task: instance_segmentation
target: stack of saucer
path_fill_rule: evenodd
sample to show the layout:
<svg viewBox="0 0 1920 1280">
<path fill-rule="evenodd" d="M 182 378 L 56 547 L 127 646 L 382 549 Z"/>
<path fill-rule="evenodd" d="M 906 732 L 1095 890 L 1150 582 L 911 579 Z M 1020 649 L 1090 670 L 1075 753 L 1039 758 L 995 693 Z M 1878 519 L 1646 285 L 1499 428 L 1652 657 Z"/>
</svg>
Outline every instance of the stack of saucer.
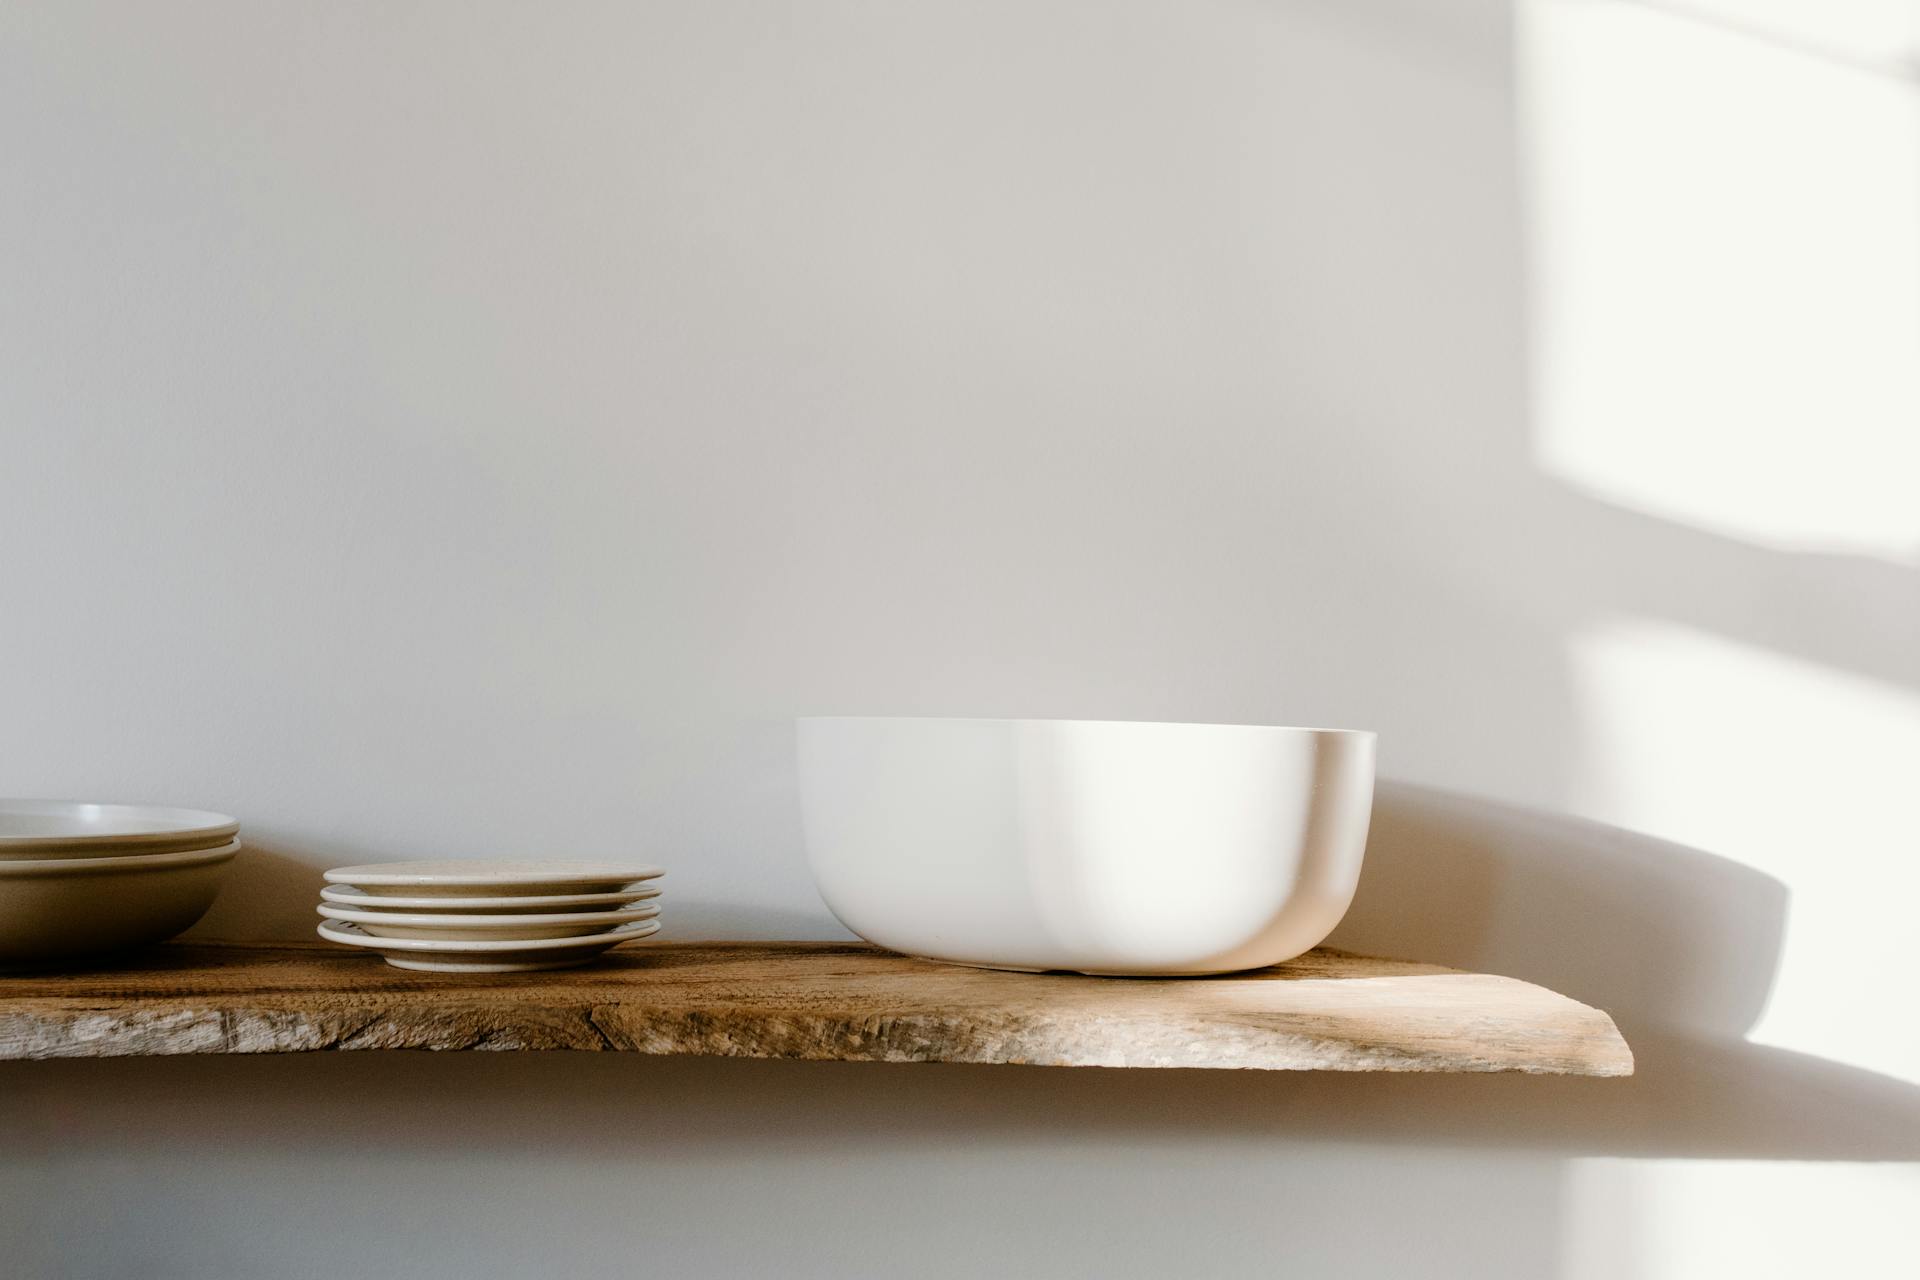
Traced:
<svg viewBox="0 0 1920 1280">
<path fill-rule="evenodd" d="M 163 807 L 32 800 L 0 800 L 0 964 L 33 963 L 90 956 L 161 941 L 190 927 L 206 912 L 238 851 L 237 820 L 220 813 Z"/>
<path fill-rule="evenodd" d="M 587 964 L 612 947 L 659 931 L 660 868 L 585 862 L 450 860 L 375 864 L 337 868 L 325 872 L 318 934 L 332 942 L 379 952 L 394 967 L 437 972 L 494 973 L 558 969 Z"/>
</svg>

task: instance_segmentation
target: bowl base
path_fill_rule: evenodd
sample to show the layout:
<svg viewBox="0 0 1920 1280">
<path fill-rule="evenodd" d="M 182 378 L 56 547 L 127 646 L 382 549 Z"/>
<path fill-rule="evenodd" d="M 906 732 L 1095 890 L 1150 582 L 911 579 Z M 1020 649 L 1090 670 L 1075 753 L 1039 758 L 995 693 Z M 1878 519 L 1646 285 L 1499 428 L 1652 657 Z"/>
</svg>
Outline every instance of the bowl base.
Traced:
<svg viewBox="0 0 1920 1280">
<path fill-rule="evenodd" d="M 912 958 L 934 963 L 985 970 L 1027 973 L 1036 974 L 1050 972 L 1046 969 L 1036 967 L 961 961 L 914 954 Z"/>
<path fill-rule="evenodd" d="M 912 958 L 933 963 L 981 970 L 1035 974 L 1053 973 L 1108 978 L 1161 979 L 1209 978 L 1256 971 L 1255 969 L 1203 969 L 1172 972 L 1159 972 L 1136 970 L 1104 970 L 1063 968 L 1048 968 L 952 960 L 922 955 L 912 955 Z"/>
<path fill-rule="evenodd" d="M 546 971 L 579 967 L 593 963 L 601 958 L 599 952 L 585 957 L 532 961 L 460 961 L 410 957 L 403 959 L 388 954 L 384 957 L 387 964 L 400 969 L 424 972 L 489 974 Z"/>
</svg>

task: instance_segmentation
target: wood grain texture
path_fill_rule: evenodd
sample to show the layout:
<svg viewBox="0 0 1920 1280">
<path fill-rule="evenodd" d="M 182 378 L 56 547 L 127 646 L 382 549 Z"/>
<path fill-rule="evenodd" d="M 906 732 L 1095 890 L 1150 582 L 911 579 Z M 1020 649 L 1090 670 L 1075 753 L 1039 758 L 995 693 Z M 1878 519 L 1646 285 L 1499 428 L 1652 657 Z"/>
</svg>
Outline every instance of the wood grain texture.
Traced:
<svg viewBox="0 0 1920 1280">
<path fill-rule="evenodd" d="M 434 975 L 397 970 L 371 956 L 323 945 L 168 945 L 120 969 L 0 976 L 0 1059 L 379 1049 L 452 1050 L 587 1050 L 796 1059 L 1174 1068 L 1535 1073 L 1610 1076 L 1631 1074 L 1632 1054 L 1607 1014 L 1523 981 L 1321 949 L 1275 968 L 1226 977 L 1158 980 L 1002 973 L 941 965 L 853 943 L 657 943 L 622 949 L 591 969 L 513 975 Z"/>
</svg>

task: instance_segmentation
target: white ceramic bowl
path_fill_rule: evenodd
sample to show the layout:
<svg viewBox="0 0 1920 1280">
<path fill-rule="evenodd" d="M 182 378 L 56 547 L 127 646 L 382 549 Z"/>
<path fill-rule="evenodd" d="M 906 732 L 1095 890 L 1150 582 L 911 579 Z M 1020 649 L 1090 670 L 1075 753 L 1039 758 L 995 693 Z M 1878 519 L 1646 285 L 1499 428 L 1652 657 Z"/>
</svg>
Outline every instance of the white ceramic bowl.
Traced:
<svg viewBox="0 0 1920 1280">
<path fill-rule="evenodd" d="M 217 848 L 115 857 L 0 861 L 0 963 L 13 964 L 65 959 L 115 951 L 162 941 L 192 926 L 209 908 L 240 845 L 235 840 Z"/>
<path fill-rule="evenodd" d="M 1262 967 L 1291 958 L 1319 944 L 1343 916 L 1357 887 L 1371 810 L 1376 737 L 1368 732 L 1274 727 L 1082 721 L 836 718 L 799 721 L 799 790 L 811 870 L 828 907 L 852 932 L 892 950 L 948 962 L 998 968 L 1132 975 L 1201 975 Z"/>
<path fill-rule="evenodd" d="M 122 856 L 180 850 L 205 850 L 225 845 L 235 837 L 239 824 L 232 816 L 207 811 L 152 806 L 40 800 L 0 799 L 0 859 L 48 859 L 74 857 Z"/>
</svg>

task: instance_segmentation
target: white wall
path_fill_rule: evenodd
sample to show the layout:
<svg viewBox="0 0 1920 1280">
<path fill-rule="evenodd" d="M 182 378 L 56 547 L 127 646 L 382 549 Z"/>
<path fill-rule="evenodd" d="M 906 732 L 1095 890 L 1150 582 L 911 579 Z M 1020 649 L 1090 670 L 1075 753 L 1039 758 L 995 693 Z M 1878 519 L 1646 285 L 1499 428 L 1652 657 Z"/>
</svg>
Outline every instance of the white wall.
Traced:
<svg viewBox="0 0 1920 1280">
<path fill-rule="evenodd" d="M 1649 1277 L 1902 1274 L 1920 1173 L 1920 1032 L 1910 1014 L 1920 718 L 1920 505 L 1911 500 L 1920 381 L 1920 177 L 1909 3 L 1325 0 L 867 4 L 0 4 L 0 792 L 200 803 L 241 814 L 255 847 L 202 933 L 298 936 L 324 865 L 405 856 L 633 852 L 670 865 L 673 936 L 835 936 L 797 851 L 787 718 L 822 711 L 1335 723 L 1379 729 L 1385 775 L 1362 895 L 1336 942 L 1536 978 L 1613 1010 L 1640 1054 L 1634 1080 L 1279 1078 L 519 1056 L 7 1064 L 0 1072 L 0 1239 L 16 1275 L 508 1275 L 674 1265 L 693 1273 Z"/>
</svg>

